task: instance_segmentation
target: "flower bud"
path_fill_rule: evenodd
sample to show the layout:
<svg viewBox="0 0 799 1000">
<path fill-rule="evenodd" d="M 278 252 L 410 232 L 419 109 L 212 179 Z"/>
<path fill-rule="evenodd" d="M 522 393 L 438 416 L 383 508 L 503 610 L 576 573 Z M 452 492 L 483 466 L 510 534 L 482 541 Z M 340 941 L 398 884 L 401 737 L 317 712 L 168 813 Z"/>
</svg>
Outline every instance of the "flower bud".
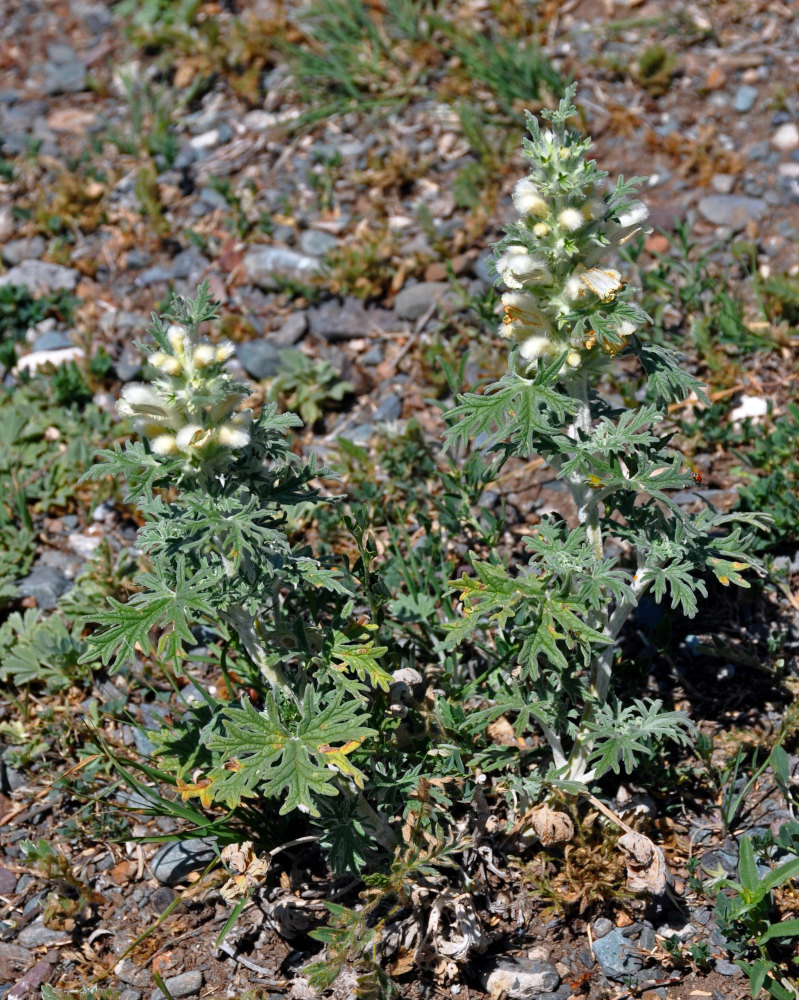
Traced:
<svg viewBox="0 0 799 1000">
<path fill-rule="evenodd" d="M 179 324 L 171 324 L 167 331 L 167 338 L 174 351 L 178 353 L 182 352 L 184 348 L 184 341 L 187 331 L 185 327 Z"/>
<path fill-rule="evenodd" d="M 220 363 L 224 362 L 235 353 L 235 345 L 229 341 L 224 341 L 217 345 L 215 355 L 215 360 Z"/>
<path fill-rule="evenodd" d="M 177 358 L 167 355 L 165 355 L 158 367 L 166 374 L 170 376 L 180 376 L 183 372 L 183 367 L 181 363 Z"/>
<path fill-rule="evenodd" d="M 546 236 L 550 233 L 550 229 L 548 225 L 544 222 L 539 222 L 534 225 L 532 229 L 533 234 L 538 237 L 542 238 Z"/>
<path fill-rule="evenodd" d="M 156 454 L 164 456 L 175 454 L 178 450 L 178 448 L 175 436 L 171 434 L 160 434 L 151 441 L 151 449 Z"/>
<path fill-rule="evenodd" d="M 568 232 L 574 232 L 579 229 L 585 224 L 585 220 L 581 212 L 577 208 L 569 207 L 562 210 L 558 216 L 558 222 L 562 229 Z"/>
<path fill-rule="evenodd" d="M 216 360 L 216 351 L 212 344 L 200 344 L 194 350 L 192 357 L 193 366 L 197 369 L 205 368 Z"/>
<path fill-rule="evenodd" d="M 525 361 L 530 362 L 553 353 L 553 346 L 550 340 L 546 336 L 538 335 L 534 335 L 523 342 L 519 350 L 520 357 Z"/>
<path fill-rule="evenodd" d="M 549 205 L 533 182 L 527 178 L 521 178 L 514 187 L 512 199 L 517 210 L 522 216 L 530 215 L 545 217 L 549 211 Z"/>
</svg>

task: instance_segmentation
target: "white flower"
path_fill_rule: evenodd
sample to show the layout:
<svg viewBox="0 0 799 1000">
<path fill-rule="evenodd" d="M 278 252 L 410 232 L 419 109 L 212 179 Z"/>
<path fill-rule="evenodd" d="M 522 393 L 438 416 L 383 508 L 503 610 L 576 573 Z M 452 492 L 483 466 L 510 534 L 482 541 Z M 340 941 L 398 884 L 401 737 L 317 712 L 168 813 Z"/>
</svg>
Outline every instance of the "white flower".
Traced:
<svg viewBox="0 0 799 1000">
<path fill-rule="evenodd" d="M 245 428 L 234 426 L 234 420 L 228 423 L 224 424 L 218 428 L 215 435 L 219 443 L 230 448 L 243 448 L 250 442 L 250 434 Z"/>
<path fill-rule="evenodd" d="M 174 454 L 178 449 L 175 436 L 171 434 L 160 434 L 151 441 L 151 449 L 156 454 L 164 456 Z"/>
<path fill-rule="evenodd" d="M 580 272 L 579 276 L 586 286 L 604 302 L 612 301 L 616 292 L 622 288 L 623 284 L 620 273 L 614 269 L 591 268 Z"/>
<path fill-rule="evenodd" d="M 547 335 L 551 329 L 549 320 L 539 307 L 536 298 L 529 293 L 521 291 L 503 293 L 501 300 L 505 314 L 499 331 L 500 335 L 506 338 L 518 340 L 523 340 L 535 335 Z"/>
<path fill-rule="evenodd" d="M 536 335 L 530 337 L 523 342 L 519 350 L 519 354 L 523 360 L 530 362 L 553 353 L 554 347 L 551 341 L 546 336 Z"/>
<path fill-rule="evenodd" d="M 207 432 L 203 436 L 203 429 L 199 425 L 189 424 L 180 429 L 176 436 L 176 445 L 182 451 L 186 451 L 190 447 L 199 447 L 206 442 L 203 438 L 207 438 Z"/>
<path fill-rule="evenodd" d="M 643 224 L 648 216 L 648 209 L 640 200 L 632 203 L 628 209 L 619 215 L 617 222 L 609 224 L 607 235 L 612 244 L 621 245 L 643 229 Z"/>
<path fill-rule="evenodd" d="M 166 374 L 170 376 L 180 376 L 183 372 L 183 368 L 181 362 L 176 358 L 169 355 L 161 354 L 159 361 L 155 361 L 155 355 L 151 357 L 150 361 Z"/>
<path fill-rule="evenodd" d="M 580 353 L 576 351 L 571 351 L 567 354 L 565 363 L 569 367 L 573 369 L 579 368 L 582 360 Z"/>
<path fill-rule="evenodd" d="M 544 260 L 530 254 L 524 246 L 512 245 L 497 259 L 496 268 L 498 273 L 508 287 L 520 289 L 524 287 L 525 282 L 546 282 L 551 280 L 551 275 Z"/>
<path fill-rule="evenodd" d="M 557 218 L 561 228 L 568 232 L 573 232 L 579 229 L 586 223 L 582 213 L 578 209 L 571 207 L 567 207 L 561 211 Z"/>
<path fill-rule="evenodd" d="M 176 416 L 173 410 L 160 395 L 148 385 L 141 383 L 130 383 L 123 388 L 120 400 L 117 403 L 117 409 L 120 414 L 128 416 L 146 417 L 155 423 L 168 426 L 174 424 Z"/>
<path fill-rule="evenodd" d="M 512 196 L 513 203 L 521 215 L 532 215 L 540 217 L 546 216 L 549 211 L 549 205 L 533 182 L 527 178 L 522 178 L 515 184 Z"/>
<path fill-rule="evenodd" d="M 216 351 L 212 344 L 203 343 L 197 346 L 194 350 L 192 357 L 192 362 L 195 368 L 200 369 L 206 367 L 211 364 L 216 360 Z"/>
</svg>

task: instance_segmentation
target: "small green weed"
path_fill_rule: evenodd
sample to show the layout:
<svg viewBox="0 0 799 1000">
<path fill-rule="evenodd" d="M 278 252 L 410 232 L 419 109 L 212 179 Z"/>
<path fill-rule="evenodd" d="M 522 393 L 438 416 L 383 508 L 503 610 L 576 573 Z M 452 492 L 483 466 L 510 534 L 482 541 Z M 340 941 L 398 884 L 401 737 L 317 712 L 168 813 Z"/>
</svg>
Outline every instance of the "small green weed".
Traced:
<svg viewBox="0 0 799 1000">
<path fill-rule="evenodd" d="M 774 893 L 799 876 L 799 856 L 772 867 L 763 857 L 758 864 L 751 839 L 745 835 L 740 842 L 737 880 L 722 876 L 711 879 L 706 885 L 706 891 L 715 895 L 715 919 L 733 954 L 736 962 L 748 975 L 752 997 L 757 998 L 763 988 L 775 1000 L 795 1000 L 799 986 L 799 959 L 786 955 L 785 946 L 799 940 L 799 918 L 782 919 L 777 908 Z"/>
<path fill-rule="evenodd" d="M 54 317 L 69 324 L 74 319 L 74 311 L 78 301 L 72 294 L 64 291 L 58 291 L 43 295 L 35 295 L 27 286 L 9 284 L 0 286 L 0 364 L 10 369 L 16 362 L 15 344 L 22 342 L 28 329 L 48 317 Z"/>
<path fill-rule="evenodd" d="M 775 420 L 770 433 L 751 436 L 752 446 L 744 456 L 746 466 L 745 473 L 749 481 L 740 491 L 736 509 L 744 511 L 768 510 L 773 519 L 766 533 L 757 540 L 758 548 L 776 550 L 795 545 L 799 538 L 799 405 L 790 402 L 785 415 Z"/>
<path fill-rule="evenodd" d="M 284 350 L 281 359 L 281 370 L 271 382 L 269 392 L 270 398 L 281 401 L 286 408 L 299 413 L 306 426 L 313 427 L 322 417 L 325 410 L 332 403 L 339 403 L 354 389 L 350 382 L 341 379 L 339 374 L 327 360 L 313 360 L 299 350 Z"/>
</svg>

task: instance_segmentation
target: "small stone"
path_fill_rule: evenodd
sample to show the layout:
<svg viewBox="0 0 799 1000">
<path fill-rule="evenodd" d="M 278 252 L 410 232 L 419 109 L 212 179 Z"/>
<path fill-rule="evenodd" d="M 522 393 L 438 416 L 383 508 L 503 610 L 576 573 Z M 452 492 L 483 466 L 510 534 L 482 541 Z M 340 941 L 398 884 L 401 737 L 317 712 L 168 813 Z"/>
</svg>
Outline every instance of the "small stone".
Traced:
<svg viewBox="0 0 799 1000">
<path fill-rule="evenodd" d="M 363 302 L 359 299 L 349 298 L 342 303 L 334 298 L 307 311 L 307 319 L 311 333 L 330 342 L 336 342 L 361 337 L 366 333 L 370 320 Z"/>
<path fill-rule="evenodd" d="M 337 239 L 329 233 L 314 229 L 307 229 L 301 233 L 299 242 L 301 250 L 305 253 L 314 256 L 323 257 L 338 245 Z"/>
<path fill-rule="evenodd" d="M 373 422 L 391 422 L 399 419 L 402 412 L 402 398 L 393 392 L 382 399 L 377 409 L 373 415 Z"/>
<path fill-rule="evenodd" d="M 31 236 L 33 237 L 6 241 L 0 250 L 3 260 L 8 266 L 18 265 L 24 260 L 38 258 L 44 253 L 46 246 L 44 238 L 39 235 Z"/>
<path fill-rule="evenodd" d="M 305 283 L 320 273 L 321 263 L 319 259 L 284 248 L 272 246 L 254 247 L 246 253 L 242 262 L 244 272 L 248 281 L 267 290 L 276 287 L 276 276 L 288 278 Z"/>
<path fill-rule="evenodd" d="M 172 997 L 179 998 L 189 996 L 199 992 L 202 986 L 203 980 L 202 972 L 198 970 L 192 970 L 181 974 L 165 979 L 165 986 Z M 165 994 L 157 987 L 151 994 L 150 1000 L 165 1000 Z"/>
<path fill-rule="evenodd" d="M 271 334 L 271 339 L 273 343 L 280 347 L 289 347 L 295 344 L 301 340 L 307 331 L 308 327 L 308 319 L 304 312 L 295 312 L 290 315 L 279 329 Z"/>
<path fill-rule="evenodd" d="M 746 113 L 751 110 L 758 96 L 758 92 L 756 88 L 748 85 L 742 85 L 737 89 L 732 102 L 733 110 L 739 113 Z"/>
<path fill-rule="evenodd" d="M 445 302 L 452 306 L 458 306 L 458 299 L 452 287 L 446 282 L 421 282 L 416 284 L 404 287 L 395 297 L 394 306 L 397 315 L 401 318 L 411 320 L 417 320 L 426 312 L 431 305 L 437 302 Z"/>
<path fill-rule="evenodd" d="M 35 338 L 33 345 L 33 352 L 45 351 L 50 351 L 70 349 L 74 346 L 71 338 L 66 332 L 58 330 L 48 330 Z"/>
<path fill-rule="evenodd" d="M 670 240 L 664 235 L 659 233 L 655 233 L 647 237 L 645 244 L 645 249 L 650 253 L 667 253 L 670 247 Z"/>
<path fill-rule="evenodd" d="M 26 286 L 33 295 L 45 295 L 59 290 L 74 291 L 80 278 L 80 274 L 77 270 L 53 263 L 32 259 L 22 261 L 0 277 L 0 286 L 11 285 L 19 285 Z"/>
<path fill-rule="evenodd" d="M 733 963 L 723 959 L 717 959 L 714 964 L 714 968 L 717 973 L 724 976 L 733 977 L 739 977 L 743 975 L 743 970 Z"/>
<path fill-rule="evenodd" d="M 52 974 L 54 967 L 50 962 L 42 961 L 37 963 L 23 977 L 6 995 L 6 1000 L 27 1000 L 38 995 L 39 987 L 49 979 Z"/>
<path fill-rule="evenodd" d="M 26 948 L 34 948 L 44 946 L 50 947 L 56 944 L 65 944 L 70 942 L 71 935 L 62 931 L 53 930 L 45 926 L 42 917 L 39 917 L 19 932 L 16 939 L 17 943 Z"/>
<path fill-rule="evenodd" d="M 746 419 L 758 419 L 768 413 L 768 402 L 764 397 L 744 395 L 740 399 L 739 403 L 729 414 L 729 419 L 733 422 L 737 422 Z"/>
<path fill-rule="evenodd" d="M 215 838 L 191 838 L 187 840 L 167 844 L 156 853 L 150 864 L 153 875 L 161 885 L 173 886 L 183 883 L 192 872 L 201 871 L 218 855 Z"/>
<path fill-rule="evenodd" d="M 730 194 L 734 185 L 735 181 L 734 175 L 728 174 L 715 174 L 711 181 L 712 186 L 715 191 L 720 194 Z"/>
<path fill-rule="evenodd" d="M 605 936 L 594 942 L 593 948 L 595 956 L 603 971 L 608 978 L 620 981 L 642 969 L 643 961 L 636 948 L 623 933 L 621 929 L 617 927 Z"/>
<path fill-rule="evenodd" d="M 51 566 L 35 566 L 29 574 L 16 582 L 17 590 L 20 597 L 32 597 L 35 601 L 38 608 L 47 610 L 55 608 L 59 597 L 71 589 L 72 583 L 59 569 Z"/>
<path fill-rule="evenodd" d="M 14 892 L 17 884 L 18 878 L 16 874 L 5 868 L 0 867 L 0 895 L 8 895 Z"/>
<path fill-rule="evenodd" d="M 772 146 L 782 151 L 790 151 L 799 147 L 799 128 L 795 122 L 788 122 L 779 126 L 771 137 L 770 142 Z"/>
<path fill-rule="evenodd" d="M 765 213 L 766 205 L 762 199 L 740 195 L 734 195 L 714 194 L 700 199 L 698 206 L 700 214 L 708 221 L 717 225 L 729 226 L 733 230 L 744 229 L 749 222 L 758 220 Z"/>
<path fill-rule="evenodd" d="M 119 996 L 119 1000 L 141 1000 L 142 992 L 131 987 L 127 987 L 126 989 L 122 990 Z"/>
<path fill-rule="evenodd" d="M 490 965 L 484 966 L 478 973 L 483 988 L 493 997 L 503 995 L 510 1000 L 526 1000 L 539 997 L 557 990 L 560 984 L 560 977 L 554 965 L 548 962 L 531 959 L 508 957 L 501 957 Z"/>
<path fill-rule="evenodd" d="M 727 83 L 727 77 L 720 65 L 715 64 L 708 72 L 705 78 L 704 86 L 707 90 L 714 91 L 721 89 Z"/>
<path fill-rule="evenodd" d="M 279 370 L 281 366 L 282 350 L 273 343 L 265 339 L 255 339 L 238 344 L 236 348 L 236 356 L 249 375 L 253 378 L 259 380 L 274 376 Z"/>
<path fill-rule="evenodd" d="M 8 969 L 12 968 L 16 971 L 22 971 L 29 968 L 34 963 L 35 959 L 34 953 L 28 949 L 17 944 L 4 942 L 0 941 L 0 968 L 4 963 Z M 16 876 L 13 881 L 16 883 Z"/>
<path fill-rule="evenodd" d="M 149 901 L 152 908 L 158 913 L 163 913 L 175 899 L 177 894 L 174 889 L 167 886 L 159 886 L 152 894 Z"/>
</svg>

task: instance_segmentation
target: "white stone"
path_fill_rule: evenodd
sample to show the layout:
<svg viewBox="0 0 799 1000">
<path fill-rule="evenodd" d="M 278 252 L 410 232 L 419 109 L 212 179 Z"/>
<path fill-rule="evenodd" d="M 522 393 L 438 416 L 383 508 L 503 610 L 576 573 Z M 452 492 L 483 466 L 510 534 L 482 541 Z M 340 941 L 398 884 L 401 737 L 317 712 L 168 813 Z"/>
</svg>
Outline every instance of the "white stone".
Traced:
<svg viewBox="0 0 799 1000">
<path fill-rule="evenodd" d="M 749 418 L 757 420 L 768 412 L 768 402 L 764 397 L 743 395 L 741 398 L 738 406 L 733 409 L 730 414 L 730 419 L 734 422 L 739 422 Z"/>
<path fill-rule="evenodd" d="M 84 356 L 84 352 L 81 348 L 72 347 L 50 350 L 34 351 L 22 357 L 13 370 L 15 374 L 25 371 L 33 373 L 39 368 L 51 365 L 58 367 Z"/>
<path fill-rule="evenodd" d="M 789 151 L 799 147 L 799 127 L 793 122 L 788 122 L 779 126 L 771 137 L 770 141 L 773 146 L 782 151 Z"/>
</svg>

